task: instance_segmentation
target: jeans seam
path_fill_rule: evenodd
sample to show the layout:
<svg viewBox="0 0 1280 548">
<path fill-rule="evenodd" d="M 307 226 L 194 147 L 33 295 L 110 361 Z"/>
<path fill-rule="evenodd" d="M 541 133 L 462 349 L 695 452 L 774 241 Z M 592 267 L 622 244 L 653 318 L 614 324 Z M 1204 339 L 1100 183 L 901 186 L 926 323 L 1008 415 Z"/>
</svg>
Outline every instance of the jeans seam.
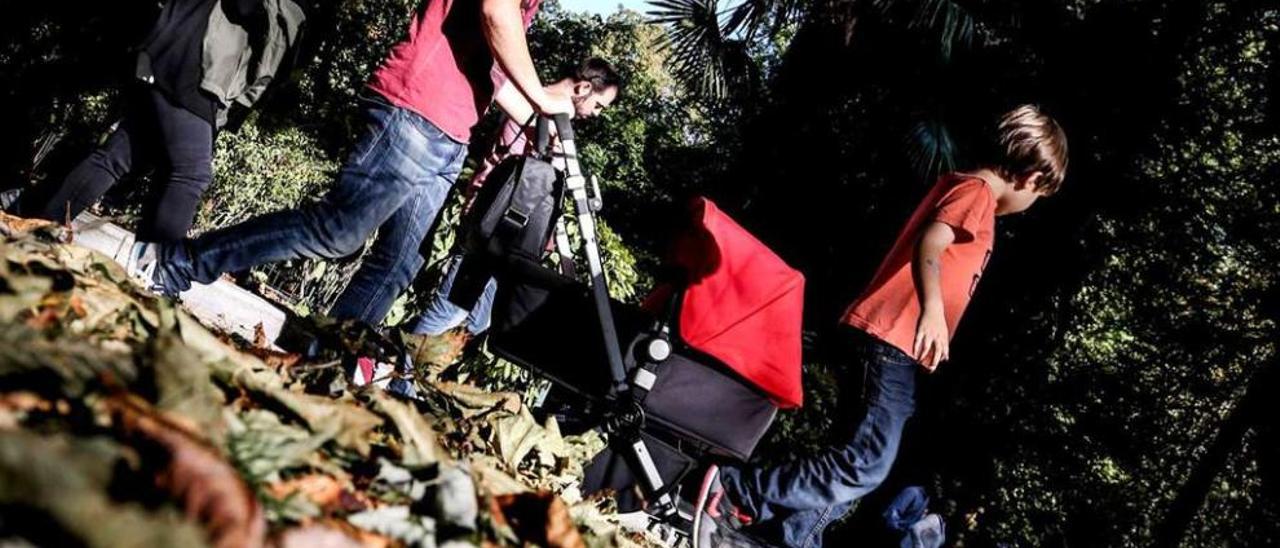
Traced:
<svg viewBox="0 0 1280 548">
<path fill-rule="evenodd" d="M 379 302 L 388 285 L 385 281 L 385 277 L 394 274 L 395 268 L 405 260 L 405 254 L 404 250 L 406 246 L 402 245 L 396 252 L 395 260 L 391 264 L 391 268 L 383 274 L 384 278 L 384 283 L 377 284 L 376 290 L 365 303 L 360 312 L 360 317 L 367 317 L 374 304 Z M 402 204 L 401 207 L 412 207 L 412 211 L 416 211 L 420 208 L 422 200 L 426 199 L 426 194 L 422 192 L 418 192 L 412 204 Z M 419 245 L 415 245 L 412 252 L 417 254 Z M 387 219 L 394 217 L 394 211 L 391 217 Z"/>
<path fill-rule="evenodd" d="M 802 547 L 806 548 L 815 546 L 814 540 L 824 528 L 832 512 L 832 507 L 829 506 L 822 509 L 818 517 L 806 535 L 802 543 Z"/>
</svg>

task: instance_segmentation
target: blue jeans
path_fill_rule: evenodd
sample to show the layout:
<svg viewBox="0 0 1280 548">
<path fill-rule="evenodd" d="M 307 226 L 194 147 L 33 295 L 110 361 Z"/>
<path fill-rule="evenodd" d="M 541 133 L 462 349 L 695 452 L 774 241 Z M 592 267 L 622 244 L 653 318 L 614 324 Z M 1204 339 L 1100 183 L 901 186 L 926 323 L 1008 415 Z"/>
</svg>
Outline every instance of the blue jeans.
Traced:
<svg viewBox="0 0 1280 548">
<path fill-rule="evenodd" d="M 855 502 L 879 486 L 888 475 L 895 459 L 905 424 L 913 413 L 917 363 L 897 348 L 865 336 L 866 341 L 856 352 L 856 358 L 865 366 L 862 390 L 867 412 L 846 443 L 779 466 L 765 469 L 727 467 L 722 470 L 721 480 L 731 501 L 759 522 L 771 522 L 778 525 L 786 545 L 797 547 L 821 547 L 823 530 L 832 521 L 847 513 Z M 848 368 L 856 370 L 857 363 L 850 363 Z M 850 394 L 845 390 L 841 397 L 846 399 Z"/>
<path fill-rule="evenodd" d="M 462 255 L 450 256 L 442 281 L 433 294 L 431 300 L 419 316 L 412 329 L 414 334 L 438 335 L 466 323 L 466 331 L 473 336 L 486 331 L 490 324 L 491 312 L 497 285 L 496 279 L 490 278 L 473 308 L 469 311 L 449 301 L 448 297 L 461 264 Z"/>
<path fill-rule="evenodd" d="M 336 259 L 358 252 L 375 229 L 379 234 L 360 267 L 329 312 L 337 319 L 356 319 L 379 325 L 400 293 L 407 288 L 425 261 L 419 250 L 460 170 L 468 148 L 453 140 L 433 124 L 411 111 L 390 105 L 379 96 L 367 101 L 366 114 L 368 125 L 342 169 L 335 187 L 317 202 L 260 216 L 230 227 L 212 231 L 182 245 L 166 245 L 161 250 L 159 281 L 168 293 L 184 292 L 193 282 L 210 283 L 224 273 L 247 269 L 262 264 L 300 258 Z"/>
</svg>

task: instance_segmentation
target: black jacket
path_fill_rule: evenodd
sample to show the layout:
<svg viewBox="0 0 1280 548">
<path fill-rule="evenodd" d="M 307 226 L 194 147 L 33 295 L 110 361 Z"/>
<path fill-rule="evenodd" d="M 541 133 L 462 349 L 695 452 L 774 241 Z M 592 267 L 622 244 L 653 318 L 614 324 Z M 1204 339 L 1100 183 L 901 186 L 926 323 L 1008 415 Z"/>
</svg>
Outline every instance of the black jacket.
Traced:
<svg viewBox="0 0 1280 548">
<path fill-rule="evenodd" d="M 152 30 L 140 46 L 137 67 L 137 76 L 157 87 L 172 101 L 212 123 L 216 120 L 217 103 L 213 97 L 201 91 L 203 52 L 203 43 L 211 13 L 220 0 L 168 0 L 163 7 Z M 221 0 L 228 19 L 248 21 L 262 8 L 262 0 Z"/>
</svg>

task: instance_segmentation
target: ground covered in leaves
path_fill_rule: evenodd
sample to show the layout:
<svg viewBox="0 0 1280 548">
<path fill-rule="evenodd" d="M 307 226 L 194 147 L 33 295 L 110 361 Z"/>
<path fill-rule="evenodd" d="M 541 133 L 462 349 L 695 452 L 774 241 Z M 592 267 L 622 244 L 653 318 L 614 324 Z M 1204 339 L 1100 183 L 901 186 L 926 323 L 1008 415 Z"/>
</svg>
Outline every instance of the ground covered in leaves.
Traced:
<svg viewBox="0 0 1280 548">
<path fill-rule="evenodd" d="M 419 374 L 420 402 L 395 398 L 377 388 L 348 386 L 345 366 L 354 347 L 306 358 L 269 349 L 262 341 L 239 341 L 211 331 L 172 302 L 146 293 L 111 259 L 71 243 L 75 236 L 59 226 L 0 217 L 0 543 L 11 545 L 166 546 L 383 546 L 494 545 L 600 546 L 653 544 L 655 539 L 623 529 L 607 500 L 582 497 L 579 488 L 584 462 L 604 445 L 598 435 L 562 436 L 554 422 L 538 423 L 516 393 L 491 393 L 470 385 Z M 342 326 L 330 326 L 332 335 L 342 338 Z"/>
</svg>

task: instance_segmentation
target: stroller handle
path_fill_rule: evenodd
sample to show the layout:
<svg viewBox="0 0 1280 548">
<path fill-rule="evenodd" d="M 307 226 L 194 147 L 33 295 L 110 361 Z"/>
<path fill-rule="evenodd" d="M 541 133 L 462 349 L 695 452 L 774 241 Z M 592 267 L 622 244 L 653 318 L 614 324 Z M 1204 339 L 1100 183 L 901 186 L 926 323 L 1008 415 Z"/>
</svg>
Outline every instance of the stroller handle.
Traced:
<svg viewBox="0 0 1280 548">
<path fill-rule="evenodd" d="M 572 141 L 574 138 L 574 132 L 572 126 L 570 113 L 559 113 L 552 116 L 556 127 L 559 139 Z"/>
</svg>

